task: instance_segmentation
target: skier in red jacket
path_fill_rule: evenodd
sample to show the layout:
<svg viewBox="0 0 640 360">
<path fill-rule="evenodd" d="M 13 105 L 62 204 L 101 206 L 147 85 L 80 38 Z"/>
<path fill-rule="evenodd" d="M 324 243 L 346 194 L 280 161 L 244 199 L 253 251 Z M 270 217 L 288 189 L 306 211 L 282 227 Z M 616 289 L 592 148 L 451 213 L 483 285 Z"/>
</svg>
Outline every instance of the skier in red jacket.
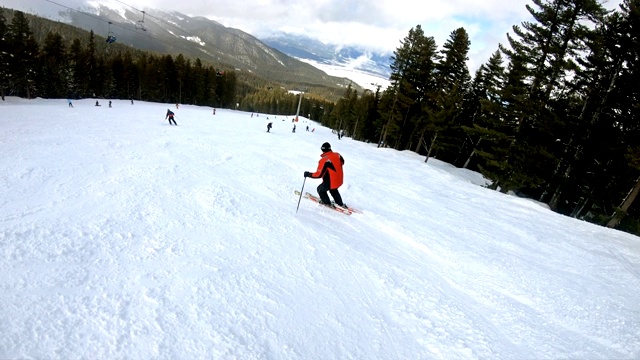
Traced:
<svg viewBox="0 0 640 360">
<path fill-rule="evenodd" d="M 333 206 L 327 193 L 329 192 L 333 198 L 336 205 L 346 208 L 348 207 L 343 202 L 338 189 L 343 183 L 343 171 L 344 159 L 340 154 L 331 150 L 331 145 L 326 141 L 321 147 L 322 153 L 316 172 L 312 173 L 308 171 L 304 171 L 304 177 L 319 178 L 323 180 L 317 189 L 321 204 L 329 206 Z"/>
</svg>

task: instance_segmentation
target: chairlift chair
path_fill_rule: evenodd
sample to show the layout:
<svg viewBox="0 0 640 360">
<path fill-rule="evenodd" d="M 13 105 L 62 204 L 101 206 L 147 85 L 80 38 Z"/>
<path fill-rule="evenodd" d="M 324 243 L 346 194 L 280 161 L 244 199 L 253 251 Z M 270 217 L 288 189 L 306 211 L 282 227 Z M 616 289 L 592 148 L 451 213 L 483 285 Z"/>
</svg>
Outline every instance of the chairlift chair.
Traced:
<svg viewBox="0 0 640 360">
<path fill-rule="evenodd" d="M 111 30 L 111 26 L 112 22 L 108 22 L 109 26 L 108 33 L 106 40 L 107 43 L 110 44 L 114 43 L 116 41 L 116 37 L 115 36 Z"/>
<path fill-rule="evenodd" d="M 142 19 L 138 21 L 135 25 L 135 28 L 141 30 L 145 31 L 147 30 L 144 25 L 144 23 L 145 11 L 141 11 L 143 15 Z"/>
</svg>

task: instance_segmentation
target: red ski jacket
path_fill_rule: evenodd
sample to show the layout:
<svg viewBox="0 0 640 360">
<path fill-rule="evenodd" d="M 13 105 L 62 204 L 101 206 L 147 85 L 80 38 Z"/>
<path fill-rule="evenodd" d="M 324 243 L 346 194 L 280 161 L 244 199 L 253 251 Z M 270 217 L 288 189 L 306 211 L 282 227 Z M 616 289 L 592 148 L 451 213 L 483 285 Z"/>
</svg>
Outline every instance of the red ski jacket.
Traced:
<svg viewBox="0 0 640 360">
<path fill-rule="evenodd" d="M 337 152 L 328 151 L 322 154 L 316 172 L 310 175 L 313 178 L 322 178 L 324 183 L 328 184 L 330 189 L 338 189 L 343 183 L 343 172 L 342 167 L 344 163 L 343 157 Z"/>
</svg>

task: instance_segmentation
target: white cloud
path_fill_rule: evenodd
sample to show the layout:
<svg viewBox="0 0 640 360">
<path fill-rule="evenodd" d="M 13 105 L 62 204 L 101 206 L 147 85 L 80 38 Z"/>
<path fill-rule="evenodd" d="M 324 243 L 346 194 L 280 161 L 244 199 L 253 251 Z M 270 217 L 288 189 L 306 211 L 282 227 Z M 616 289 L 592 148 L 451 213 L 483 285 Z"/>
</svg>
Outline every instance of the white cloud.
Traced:
<svg viewBox="0 0 640 360">
<path fill-rule="evenodd" d="M 525 6 L 526 0 L 503 1 L 493 0 L 482 2 L 471 0 L 443 0 L 424 2 L 408 0 L 389 0 L 365 3 L 357 0 L 337 1 L 308 1 L 303 3 L 291 1 L 262 1 L 229 5 L 227 1 L 218 2 L 215 8 L 200 13 L 229 27 L 238 28 L 259 37 L 275 32 L 302 34 L 316 38 L 325 43 L 340 45 L 358 45 L 373 51 L 390 53 L 399 47 L 402 39 L 407 36 L 409 29 L 421 24 L 427 36 L 433 36 L 440 47 L 449 38 L 449 34 L 457 28 L 464 27 L 470 34 L 471 45 L 469 57 L 469 66 L 472 71 L 489 58 L 490 54 L 496 50 L 500 42 L 506 41 L 506 34 L 512 26 L 530 18 Z"/>
</svg>

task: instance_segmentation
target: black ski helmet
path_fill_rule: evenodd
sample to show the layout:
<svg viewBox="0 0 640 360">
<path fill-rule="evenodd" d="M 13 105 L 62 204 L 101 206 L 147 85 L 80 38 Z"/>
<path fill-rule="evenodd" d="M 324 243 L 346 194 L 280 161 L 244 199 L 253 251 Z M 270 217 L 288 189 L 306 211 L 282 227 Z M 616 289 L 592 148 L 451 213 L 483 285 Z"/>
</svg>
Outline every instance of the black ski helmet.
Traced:
<svg viewBox="0 0 640 360">
<path fill-rule="evenodd" d="M 331 150 L 331 145 L 327 142 L 326 142 L 321 146 L 321 150 L 324 152 L 332 151 Z"/>
</svg>

